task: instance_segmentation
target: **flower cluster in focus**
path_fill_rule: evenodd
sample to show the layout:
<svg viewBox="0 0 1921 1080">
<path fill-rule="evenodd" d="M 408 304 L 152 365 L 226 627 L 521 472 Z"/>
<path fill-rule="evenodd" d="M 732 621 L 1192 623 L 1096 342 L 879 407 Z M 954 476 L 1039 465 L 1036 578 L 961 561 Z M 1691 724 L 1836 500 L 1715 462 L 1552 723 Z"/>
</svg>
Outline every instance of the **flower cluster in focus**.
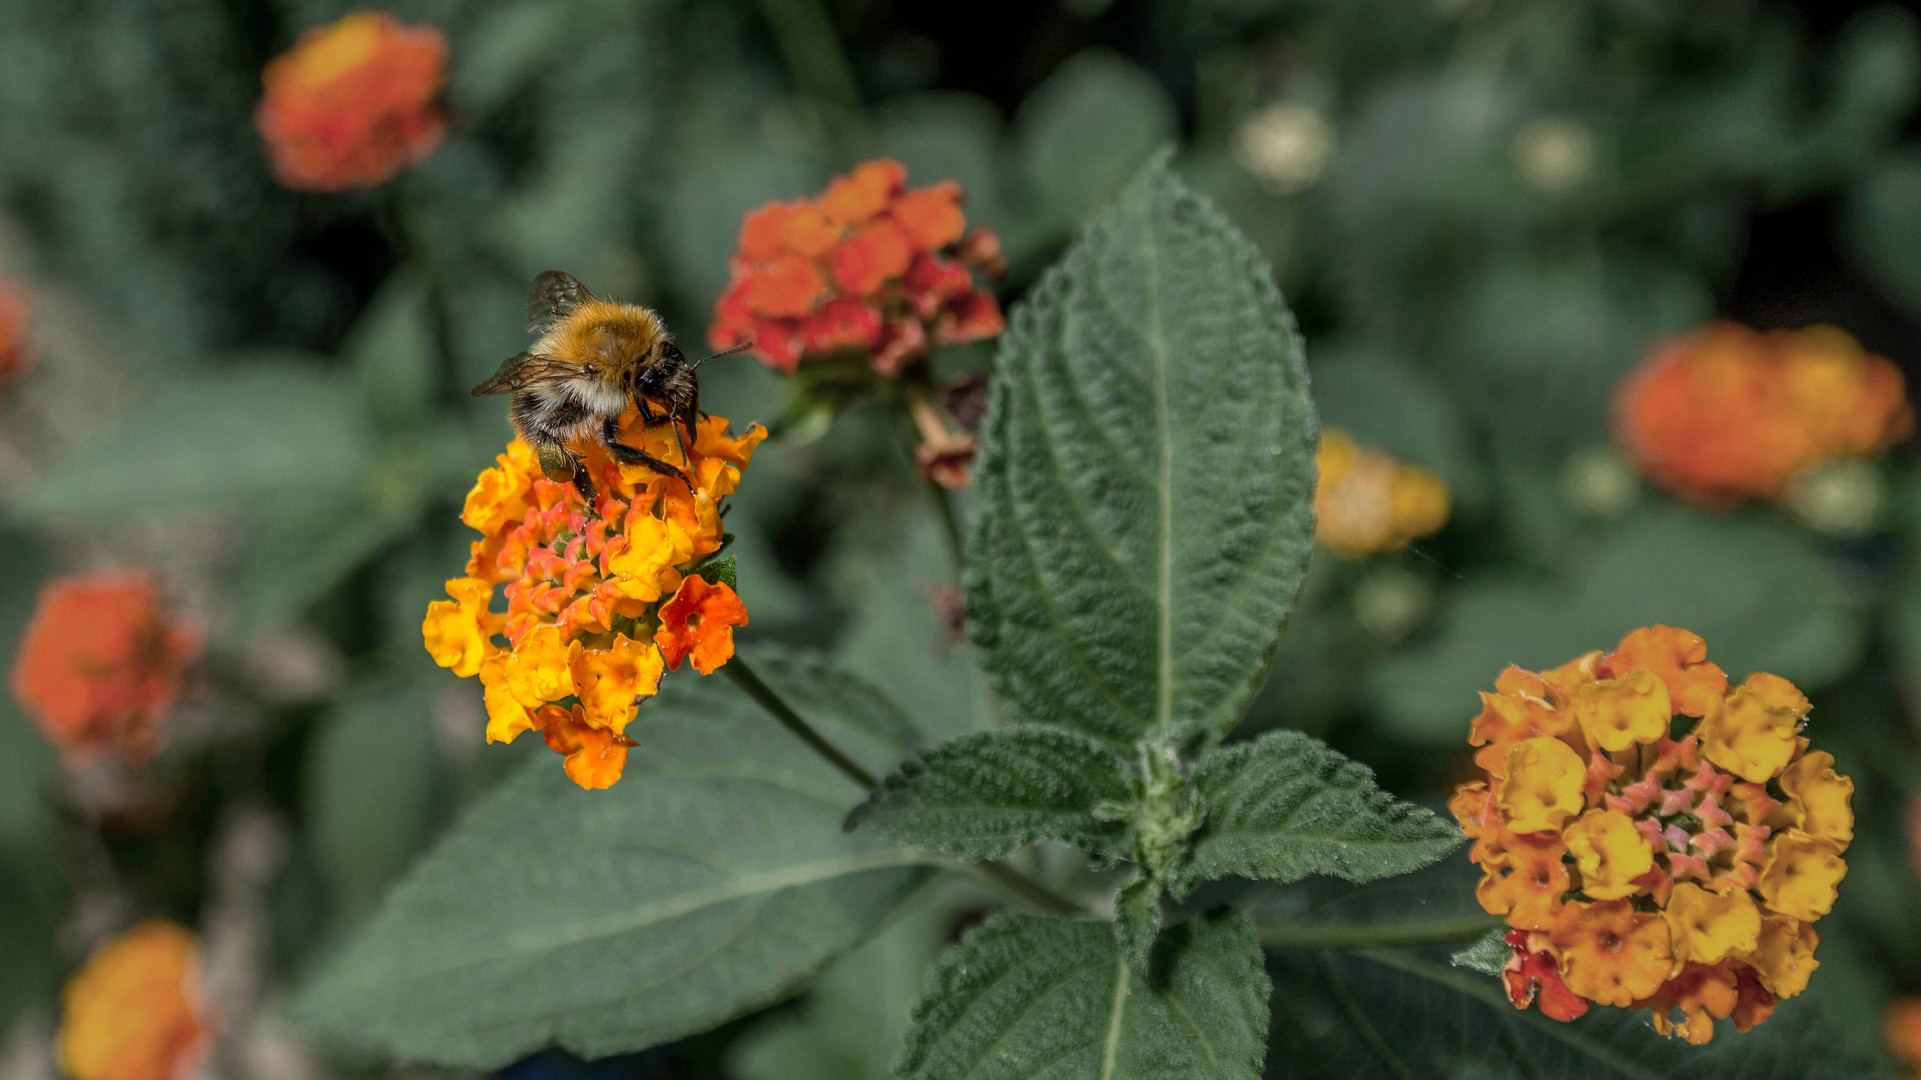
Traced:
<svg viewBox="0 0 1921 1080">
<path fill-rule="evenodd" d="M 197 941 L 191 931 L 175 923 L 149 919 L 100 948 L 67 983 L 62 994 L 63 1014 L 58 1037 L 58 1055 L 65 1074 L 73 1080 L 176 1080 L 194 1073 L 210 1045 L 213 1026 L 199 986 Z"/>
<path fill-rule="evenodd" d="M 717 303 L 709 340 L 716 350 L 747 343 L 770 365 L 792 374 L 803 362 L 856 356 L 890 379 L 935 346 L 978 341 L 1000 333 L 1005 324 L 995 296 L 974 284 L 973 269 L 998 272 L 1002 263 L 998 238 L 987 228 L 966 229 L 960 186 L 952 181 L 906 190 L 906 171 L 898 162 L 884 159 L 865 163 L 834 181 L 820 198 L 766 204 L 745 217 L 732 265 L 732 283 Z"/>
<path fill-rule="evenodd" d="M 42 589 L 35 612 L 24 633 L 11 676 L 14 695 L 48 740 L 69 757 L 80 761 L 104 751 L 139 761 L 153 753 L 165 717 L 182 690 L 186 670 L 198 652 L 198 638 L 164 611 L 157 583 L 141 572 L 111 571 L 56 579 Z"/>
<path fill-rule="evenodd" d="M 1872 457 L 1908 435 L 1914 423 L 1900 370 L 1889 360 L 1866 353 L 1848 333 L 1830 326 L 1760 333 L 1729 322 L 1716 322 L 1684 337 L 1658 344 L 1618 391 L 1615 404 L 1617 436 L 1626 453 L 1653 480 L 1677 494 L 1706 504 L 1728 506 L 1752 499 L 1778 500 L 1786 497 L 1795 481 L 1814 467 L 1841 459 Z"/>
<path fill-rule="evenodd" d="M 303 34 L 290 50 L 270 61 L 262 76 L 264 95 L 254 115 L 279 180 L 291 189 L 317 191 L 338 191 L 379 185 L 433 153 L 445 130 L 445 118 L 439 103 L 448 51 L 444 35 L 432 26 L 407 27 L 383 12 L 359 12 Z"/>
<path fill-rule="evenodd" d="M 30 308 L 25 294 L 17 286 L 0 279 L 0 393 L 23 376 L 34 364 L 36 356 L 28 331 Z"/>
<path fill-rule="evenodd" d="M 1730 1018 L 1742 1032 L 1766 1019 L 1778 1001 L 1803 992 L 1815 967 L 1816 920 L 1829 912 L 1846 869 L 1842 856 L 1853 837 L 1852 782 L 1800 734 L 1810 703 L 1787 679 L 1757 672 L 1735 687 L 1707 657 L 1705 641 L 1684 630 L 1659 626 L 1632 631 L 1611 653 L 1594 652 L 1539 674 L 1510 666 L 1484 699 L 1469 738 L 1486 778 L 1460 786 L 1449 804 L 1473 843 L 1471 857 L 1485 873 L 1476 895 L 1485 909 L 1506 919 L 1513 953 L 1504 976 L 1516 1008 L 1538 1001 L 1547 1016 L 1568 1021 L 1597 1003 L 1652 1011 L 1655 1029 L 1700 1044 L 1711 1039 L 1715 1019 Z M 1699 718 L 1688 733 L 1675 738 L 1671 721 L 1680 716 Z"/>
<path fill-rule="evenodd" d="M 687 662 L 706 675 L 732 658 L 734 626 L 746 625 L 748 614 L 729 583 L 706 561 L 723 547 L 721 507 L 766 431 L 757 423 L 736 439 L 722 417 L 703 417 L 683 460 L 669 427 L 644 427 L 630 408 L 620 441 L 684 468 L 688 483 L 642 466 L 619 465 L 598 446 L 582 447 L 581 465 L 593 478 L 598 496 L 590 507 L 573 483 L 546 480 L 531 448 L 516 439 L 481 476 L 466 500 L 461 519 L 483 535 L 473 543 L 465 576 L 446 583 L 450 600 L 432 602 L 423 625 L 424 643 L 436 662 L 462 676 L 478 676 L 485 689 L 489 741 L 510 741 L 525 731 L 538 731 L 551 748 L 564 755 L 567 775 L 584 788 L 605 788 L 619 779 L 632 741 L 624 734 L 642 699 L 655 693 L 663 671 Z M 492 611 L 494 590 L 504 585 L 505 613 Z"/>
<path fill-rule="evenodd" d="M 1351 558 L 1397 550 L 1444 527 L 1450 511 L 1449 492 L 1440 477 L 1425 469 L 1404 465 L 1385 453 L 1358 443 L 1343 430 L 1323 427 L 1317 458 L 1319 478 L 1314 500 L 1317 542 L 1340 557 Z"/>
</svg>

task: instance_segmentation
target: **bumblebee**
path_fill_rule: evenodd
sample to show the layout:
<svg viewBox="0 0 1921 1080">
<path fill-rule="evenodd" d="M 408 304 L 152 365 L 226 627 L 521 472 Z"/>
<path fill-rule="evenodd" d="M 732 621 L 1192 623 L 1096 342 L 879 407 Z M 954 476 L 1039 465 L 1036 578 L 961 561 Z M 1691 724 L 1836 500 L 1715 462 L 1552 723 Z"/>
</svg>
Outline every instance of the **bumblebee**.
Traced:
<svg viewBox="0 0 1921 1080">
<path fill-rule="evenodd" d="M 474 396 L 511 393 L 510 418 L 519 437 L 534 449 L 544 476 L 555 482 L 571 481 L 591 505 L 595 497 L 594 484 L 570 444 L 597 443 L 622 465 L 642 465 L 686 481 L 682 469 L 619 441 L 620 419 L 631 402 L 643 424 L 670 423 L 683 462 L 699 413 L 698 363 L 689 363 L 654 311 L 641 306 L 601 300 L 566 272 L 551 270 L 537 275 L 530 285 L 527 303 L 528 333 L 541 335 L 530 349 L 504 361 L 494 375 L 473 389 Z"/>
</svg>

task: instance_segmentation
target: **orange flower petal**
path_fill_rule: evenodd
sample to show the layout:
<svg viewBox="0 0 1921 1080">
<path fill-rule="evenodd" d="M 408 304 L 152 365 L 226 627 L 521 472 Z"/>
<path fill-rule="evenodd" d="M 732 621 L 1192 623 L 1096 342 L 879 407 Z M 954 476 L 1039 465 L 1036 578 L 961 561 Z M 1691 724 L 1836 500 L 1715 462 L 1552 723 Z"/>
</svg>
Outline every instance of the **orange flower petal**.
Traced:
<svg viewBox="0 0 1921 1080">
<path fill-rule="evenodd" d="M 660 626 L 654 637 L 669 670 L 678 670 L 683 659 L 690 658 L 696 670 L 709 675 L 733 656 L 733 627 L 747 625 L 748 614 L 733 589 L 724 583 L 711 583 L 695 574 L 682 581 L 677 593 L 659 609 Z"/>
</svg>

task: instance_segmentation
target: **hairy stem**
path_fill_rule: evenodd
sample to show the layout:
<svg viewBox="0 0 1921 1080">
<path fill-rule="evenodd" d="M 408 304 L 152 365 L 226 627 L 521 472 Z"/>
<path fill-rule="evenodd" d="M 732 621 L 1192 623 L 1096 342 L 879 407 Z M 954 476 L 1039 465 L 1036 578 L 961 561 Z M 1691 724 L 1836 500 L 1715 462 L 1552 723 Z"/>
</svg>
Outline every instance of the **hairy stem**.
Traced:
<svg viewBox="0 0 1921 1080">
<path fill-rule="evenodd" d="M 1337 925 L 1312 925 L 1273 923 L 1257 925 L 1256 932 L 1262 944 L 1267 947 L 1357 950 L 1428 945 L 1474 940 L 1506 924 L 1498 917 L 1481 913 L 1408 922 Z"/>
<path fill-rule="evenodd" d="M 722 667 L 723 672 L 739 687 L 772 715 L 774 719 L 816 753 L 864 790 L 871 790 L 879 782 L 873 775 L 834 746 L 800 715 L 776 692 L 763 681 L 737 654 Z"/>
<path fill-rule="evenodd" d="M 962 864 L 963 868 L 983 877 L 1003 892 L 1036 908 L 1053 914 L 1068 915 L 1085 915 L 1090 913 L 1085 906 L 1058 893 L 1002 861 L 990 860 L 982 862 Z"/>
</svg>

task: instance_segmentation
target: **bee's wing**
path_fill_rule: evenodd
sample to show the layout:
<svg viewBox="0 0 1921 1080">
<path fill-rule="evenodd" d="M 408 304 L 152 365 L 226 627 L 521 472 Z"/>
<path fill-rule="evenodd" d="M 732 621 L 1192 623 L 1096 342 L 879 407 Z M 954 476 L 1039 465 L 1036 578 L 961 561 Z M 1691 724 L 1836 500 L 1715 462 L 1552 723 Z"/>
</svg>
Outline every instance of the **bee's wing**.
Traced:
<svg viewBox="0 0 1921 1080">
<path fill-rule="evenodd" d="M 529 333 L 544 334 L 583 303 L 598 300 L 595 296 L 573 276 L 563 271 L 549 270 L 538 274 L 530 284 L 526 308 Z"/>
<path fill-rule="evenodd" d="M 496 373 L 471 390 L 474 397 L 512 392 L 544 378 L 575 375 L 580 372 L 578 367 L 550 358 L 523 352 L 503 361 Z"/>
</svg>

